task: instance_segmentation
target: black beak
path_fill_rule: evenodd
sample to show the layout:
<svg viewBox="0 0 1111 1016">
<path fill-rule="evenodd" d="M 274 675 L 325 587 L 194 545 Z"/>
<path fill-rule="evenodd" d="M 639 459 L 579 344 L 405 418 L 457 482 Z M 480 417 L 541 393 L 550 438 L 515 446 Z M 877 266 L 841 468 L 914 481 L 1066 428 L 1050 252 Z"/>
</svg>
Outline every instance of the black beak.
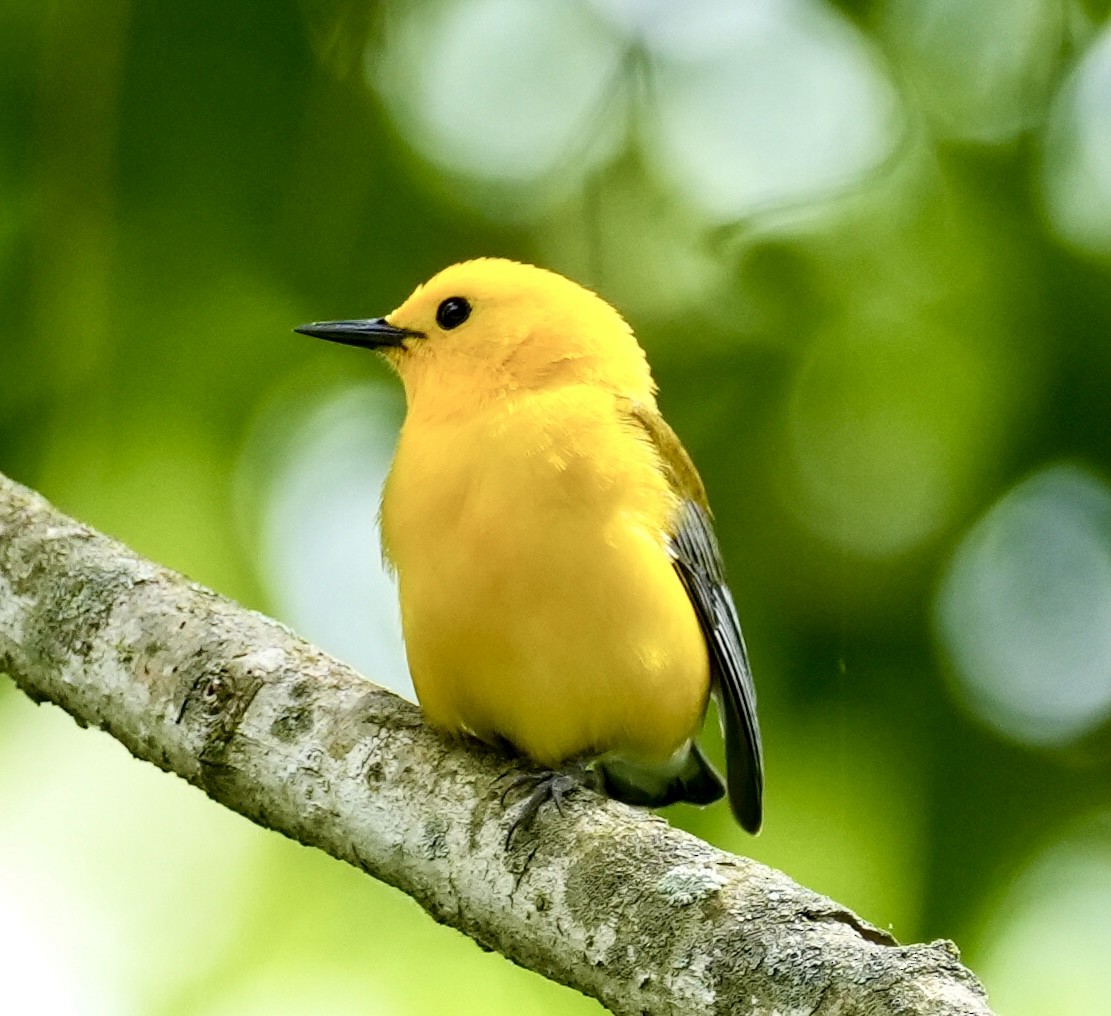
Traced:
<svg viewBox="0 0 1111 1016">
<path fill-rule="evenodd" d="M 306 335 L 348 345 L 366 348 L 397 347 L 403 346 L 405 339 L 411 337 L 424 338 L 424 333 L 391 325 L 383 318 L 324 322 L 315 322 L 297 327 L 293 331 Z"/>
</svg>

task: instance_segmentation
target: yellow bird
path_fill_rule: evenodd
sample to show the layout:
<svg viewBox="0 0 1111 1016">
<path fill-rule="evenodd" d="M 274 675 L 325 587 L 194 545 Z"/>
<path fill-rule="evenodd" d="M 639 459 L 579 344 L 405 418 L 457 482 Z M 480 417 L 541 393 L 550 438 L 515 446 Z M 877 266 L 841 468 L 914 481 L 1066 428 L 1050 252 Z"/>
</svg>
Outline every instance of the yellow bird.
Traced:
<svg viewBox="0 0 1111 1016">
<path fill-rule="evenodd" d="M 722 781 L 696 744 L 711 690 L 717 698 L 725 736 L 729 800 L 740 825 L 755 834 L 762 820 L 762 751 L 748 659 L 701 481 L 680 441 L 658 412 L 652 376 L 643 351 L 619 313 L 594 293 L 553 272 L 503 259 L 479 259 L 447 267 L 384 318 L 313 323 L 297 332 L 381 352 L 403 382 L 408 408 L 383 496 L 380 517 L 385 556 L 397 572 L 408 664 L 421 706 L 433 726 L 511 748 L 543 769 L 512 828 L 531 820 L 539 806 L 585 780 L 630 803 L 658 806 L 680 800 L 706 805 L 724 795 Z"/>
</svg>

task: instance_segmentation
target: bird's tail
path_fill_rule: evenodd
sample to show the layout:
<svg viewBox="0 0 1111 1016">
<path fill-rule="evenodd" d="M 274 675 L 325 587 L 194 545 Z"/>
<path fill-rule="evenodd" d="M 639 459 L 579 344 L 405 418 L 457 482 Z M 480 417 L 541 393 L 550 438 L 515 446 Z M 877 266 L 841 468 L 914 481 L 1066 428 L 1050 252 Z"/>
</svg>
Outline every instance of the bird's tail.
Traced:
<svg viewBox="0 0 1111 1016">
<path fill-rule="evenodd" d="M 659 807 L 681 801 L 701 805 L 709 804 L 724 797 L 725 789 L 722 779 L 694 741 L 693 740 L 664 765 L 648 765 L 635 763 L 616 757 L 603 759 L 597 765 L 606 793 L 623 802 L 640 806 Z"/>
</svg>

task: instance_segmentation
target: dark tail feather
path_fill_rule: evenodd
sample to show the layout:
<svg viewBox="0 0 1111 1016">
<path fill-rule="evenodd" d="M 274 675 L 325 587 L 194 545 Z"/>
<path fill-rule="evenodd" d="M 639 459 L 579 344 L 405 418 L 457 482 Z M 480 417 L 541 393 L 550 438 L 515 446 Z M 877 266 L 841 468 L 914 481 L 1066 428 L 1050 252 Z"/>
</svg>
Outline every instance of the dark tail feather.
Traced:
<svg viewBox="0 0 1111 1016">
<path fill-rule="evenodd" d="M 678 769 L 669 766 L 665 769 L 638 766 L 621 759 L 606 760 L 597 764 L 605 792 L 615 798 L 629 804 L 652 807 L 660 807 L 680 801 L 707 806 L 725 795 L 725 785 L 714 768 L 702 754 L 697 744 L 692 742 L 688 752 Z"/>
<path fill-rule="evenodd" d="M 731 809 L 739 824 L 748 832 L 754 835 L 759 832 L 762 824 L 762 791 L 763 787 L 762 762 L 758 728 L 755 728 L 755 715 L 751 714 L 752 728 L 742 727 L 726 706 L 724 713 L 726 719 L 723 724 L 725 737 L 729 798 Z"/>
</svg>

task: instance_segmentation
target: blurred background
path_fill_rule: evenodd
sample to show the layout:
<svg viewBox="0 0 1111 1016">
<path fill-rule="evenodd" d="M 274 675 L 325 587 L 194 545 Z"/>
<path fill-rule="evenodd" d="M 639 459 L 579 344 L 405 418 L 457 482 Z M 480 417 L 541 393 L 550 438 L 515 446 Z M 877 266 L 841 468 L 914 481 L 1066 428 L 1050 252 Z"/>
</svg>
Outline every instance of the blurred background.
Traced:
<svg viewBox="0 0 1111 1016">
<path fill-rule="evenodd" d="M 766 832 L 746 839 L 722 808 L 671 810 L 669 818 L 716 844 L 770 863 L 909 941 L 951 937 L 1009 1016 L 1101 1012 L 1111 991 L 1111 118 L 1111 28 L 1107 0 L 695 0 L 432 0 L 392 6 L 364 0 L 156 3 L 149 0 L 6 0 L 0 13 L 0 469 L 143 553 L 289 624 L 378 680 L 409 694 L 390 581 L 381 573 L 373 515 L 403 408 L 397 386 L 375 357 L 290 334 L 301 321 L 384 314 L 446 263 L 492 253 L 548 265 L 598 290 L 633 323 L 655 367 L 663 407 L 706 479 L 756 671 L 768 767 Z M 256 828 L 3 681 L 0 685 L 0 980 L 12 1012 L 102 1014 L 600 1013 L 598 1004 L 516 968 L 428 919 L 410 900 L 335 861 Z"/>
</svg>

